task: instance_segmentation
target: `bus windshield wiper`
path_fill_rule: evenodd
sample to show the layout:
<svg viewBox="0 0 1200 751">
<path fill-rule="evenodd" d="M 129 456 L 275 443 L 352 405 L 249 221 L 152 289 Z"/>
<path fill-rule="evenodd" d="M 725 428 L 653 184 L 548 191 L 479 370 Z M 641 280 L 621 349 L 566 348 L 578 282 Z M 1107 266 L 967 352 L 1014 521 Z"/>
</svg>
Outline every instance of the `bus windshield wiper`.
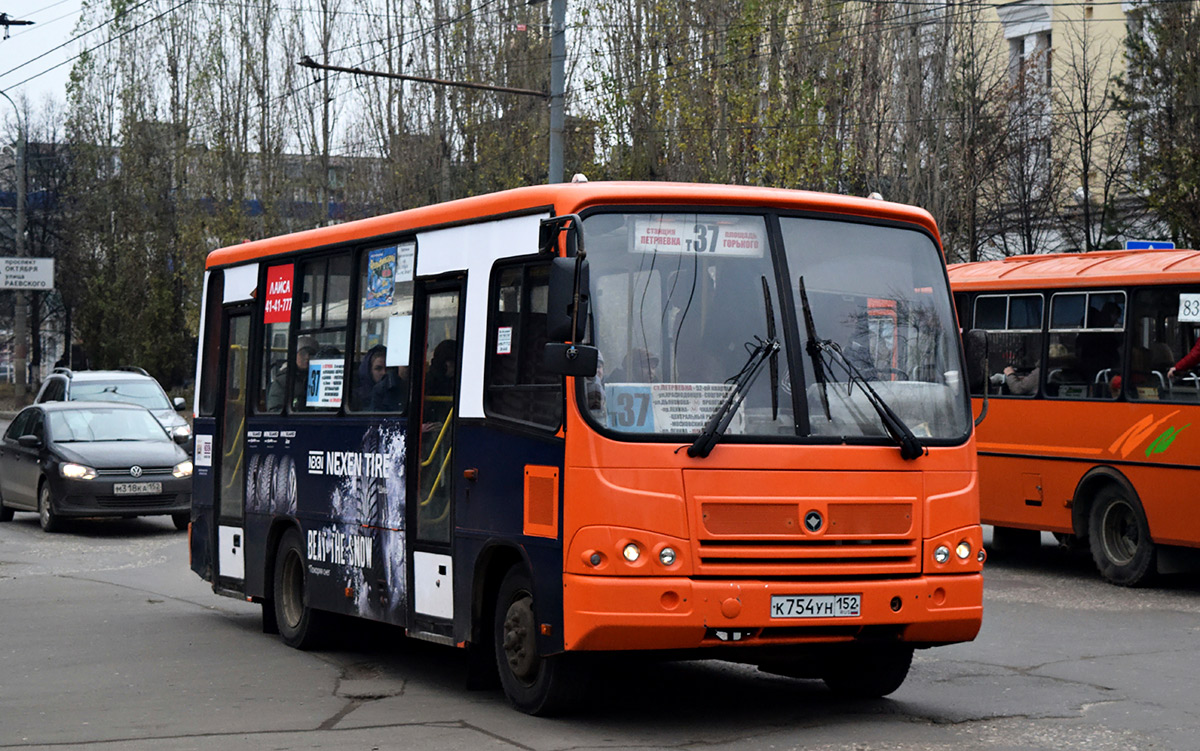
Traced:
<svg viewBox="0 0 1200 751">
<path fill-rule="evenodd" d="M 818 387 L 818 391 L 823 410 L 827 420 L 832 420 L 827 393 L 827 379 L 824 369 L 824 364 L 819 344 L 821 340 L 817 336 L 812 312 L 808 300 L 803 276 L 799 276 L 799 291 L 802 309 L 805 321 L 807 339 L 806 350 L 810 357 Z"/>
<path fill-rule="evenodd" d="M 902 458 L 912 461 L 924 455 L 926 449 L 905 423 L 873 388 L 855 365 L 846 357 L 837 343 L 830 340 L 810 339 L 809 346 L 830 355 L 831 360 L 841 366 L 846 372 L 848 388 L 852 389 L 854 385 L 858 385 L 878 415 L 888 434 L 899 445 Z"/>
<path fill-rule="evenodd" d="M 732 384 L 725 398 L 709 419 L 701 433 L 689 447 L 687 452 L 690 457 L 707 457 L 725 431 L 745 396 L 761 371 L 762 367 L 781 346 L 776 338 L 765 340 L 755 337 L 757 343 L 743 367 L 731 380 Z"/>
</svg>

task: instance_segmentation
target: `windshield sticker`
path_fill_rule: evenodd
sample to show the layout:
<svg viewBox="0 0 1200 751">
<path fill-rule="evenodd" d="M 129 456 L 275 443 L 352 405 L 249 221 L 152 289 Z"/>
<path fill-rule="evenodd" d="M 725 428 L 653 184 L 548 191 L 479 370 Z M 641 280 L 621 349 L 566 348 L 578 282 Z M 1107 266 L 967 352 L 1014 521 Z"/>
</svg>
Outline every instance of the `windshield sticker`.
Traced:
<svg viewBox="0 0 1200 751">
<path fill-rule="evenodd" d="M 415 262 L 416 244 L 412 242 L 402 244 L 398 248 L 397 266 L 395 276 L 397 282 L 409 282 L 413 281 L 415 270 Z"/>
<path fill-rule="evenodd" d="M 647 433 L 669 433 L 698 434 L 715 411 L 719 408 L 731 389 L 729 384 L 698 383 L 694 384 L 605 384 L 605 401 L 609 426 L 630 432 Z M 731 421 L 727 433 L 742 433 L 743 416 L 740 410 Z"/>
<path fill-rule="evenodd" d="M 496 355 L 501 355 L 512 354 L 512 336 L 513 328 L 507 327 L 498 327 L 497 334 Z"/>
<path fill-rule="evenodd" d="M 663 253 L 680 254 L 695 253 L 752 258 L 762 258 L 767 244 L 764 226 L 760 217 L 730 218 L 723 216 L 719 222 L 714 218 L 701 216 L 692 218 L 676 217 L 644 218 L 635 220 L 631 251 L 635 253 Z"/>
<path fill-rule="evenodd" d="M 306 387 L 306 395 L 305 406 L 310 407 L 339 407 L 341 403 L 341 397 L 344 363 L 341 359 L 310 360 Z"/>
<path fill-rule="evenodd" d="M 397 257 L 396 246 L 371 250 L 368 255 L 366 291 L 362 308 L 367 309 L 392 306 L 395 284 Z"/>
</svg>

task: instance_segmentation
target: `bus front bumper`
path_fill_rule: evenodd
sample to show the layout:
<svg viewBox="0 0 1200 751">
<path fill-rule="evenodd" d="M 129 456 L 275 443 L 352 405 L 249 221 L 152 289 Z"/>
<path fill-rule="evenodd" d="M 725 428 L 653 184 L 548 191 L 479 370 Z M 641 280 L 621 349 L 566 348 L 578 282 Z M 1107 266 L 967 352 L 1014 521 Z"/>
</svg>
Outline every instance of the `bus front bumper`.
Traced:
<svg viewBox="0 0 1200 751">
<path fill-rule="evenodd" d="M 976 636 L 981 625 L 983 584 L 981 573 L 956 575 L 928 575 L 915 578 L 877 581 L 815 582 L 758 581 L 716 582 L 664 577 L 608 577 L 564 574 L 564 647 L 568 650 L 674 650 L 733 646 L 760 647 L 849 642 L 866 639 L 900 640 L 920 647 L 968 641 Z M 859 615 L 835 617 L 773 617 L 772 597 L 811 596 L 861 595 Z"/>
</svg>

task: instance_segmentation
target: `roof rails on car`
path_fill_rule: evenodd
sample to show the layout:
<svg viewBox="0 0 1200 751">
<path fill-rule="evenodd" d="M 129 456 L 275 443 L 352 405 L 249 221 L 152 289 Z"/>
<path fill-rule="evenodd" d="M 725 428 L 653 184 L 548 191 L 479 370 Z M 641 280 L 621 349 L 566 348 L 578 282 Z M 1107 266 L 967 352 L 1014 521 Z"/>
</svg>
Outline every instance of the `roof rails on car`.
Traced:
<svg viewBox="0 0 1200 751">
<path fill-rule="evenodd" d="M 65 374 L 68 378 L 73 377 L 73 371 L 69 368 L 59 366 L 61 367 L 55 367 L 52 372 L 55 374 Z"/>
<path fill-rule="evenodd" d="M 116 370 L 132 372 L 145 376 L 149 376 L 148 372 L 142 368 L 135 366 L 119 366 Z"/>
</svg>

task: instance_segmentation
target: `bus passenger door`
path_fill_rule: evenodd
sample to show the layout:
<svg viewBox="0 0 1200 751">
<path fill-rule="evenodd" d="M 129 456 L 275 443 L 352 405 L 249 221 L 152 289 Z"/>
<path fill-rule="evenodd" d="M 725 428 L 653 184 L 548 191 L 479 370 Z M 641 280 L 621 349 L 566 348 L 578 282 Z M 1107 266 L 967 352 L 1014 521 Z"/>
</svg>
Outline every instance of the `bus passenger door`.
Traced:
<svg viewBox="0 0 1200 751">
<path fill-rule="evenodd" d="M 462 280 L 419 283 L 416 304 L 419 321 L 414 337 L 416 353 L 421 359 L 413 364 L 421 374 L 419 400 L 410 412 L 416 419 L 411 422 L 409 456 L 414 458 L 409 471 L 409 530 L 415 530 L 410 542 L 412 553 L 412 622 L 415 631 L 442 637 L 450 637 L 454 614 L 452 553 L 455 483 L 453 457 L 459 376 L 460 309 L 463 296 Z"/>
<path fill-rule="evenodd" d="M 225 589 L 244 591 L 244 540 L 245 444 L 247 405 L 249 349 L 251 319 L 249 310 L 235 310 L 226 313 L 222 352 L 225 359 L 224 376 L 221 382 L 216 437 L 220 449 L 214 458 L 216 479 L 215 498 L 217 525 L 216 551 L 214 557 L 216 568 L 214 583 Z"/>
</svg>

